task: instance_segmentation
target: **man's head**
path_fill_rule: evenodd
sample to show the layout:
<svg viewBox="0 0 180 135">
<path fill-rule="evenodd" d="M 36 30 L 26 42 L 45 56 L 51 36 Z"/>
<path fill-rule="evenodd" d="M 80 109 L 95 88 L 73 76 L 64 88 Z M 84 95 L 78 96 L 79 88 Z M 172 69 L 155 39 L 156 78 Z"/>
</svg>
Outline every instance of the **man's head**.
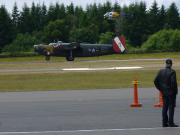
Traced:
<svg viewBox="0 0 180 135">
<path fill-rule="evenodd" d="M 165 63 L 166 61 L 166 66 L 167 68 L 171 68 L 172 66 L 172 60 L 170 59 L 166 59 Z"/>
</svg>

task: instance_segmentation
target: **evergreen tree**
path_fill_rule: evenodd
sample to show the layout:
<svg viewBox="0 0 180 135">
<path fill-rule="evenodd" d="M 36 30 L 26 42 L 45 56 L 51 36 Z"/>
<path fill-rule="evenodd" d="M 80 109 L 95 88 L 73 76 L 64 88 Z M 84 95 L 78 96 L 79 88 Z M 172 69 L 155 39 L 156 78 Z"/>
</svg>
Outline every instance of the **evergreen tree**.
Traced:
<svg viewBox="0 0 180 135">
<path fill-rule="evenodd" d="M 47 14 L 47 16 L 48 20 L 47 18 L 48 22 L 53 21 L 55 21 L 57 19 L 57 15 L 55 13 L 55 6 L 51 4 L 49 7 Z"/>
<path fill-rule="evenodd" d="M 19 17 L 20 16 L 17 5 L 15 2 L 12 13 L 12 21 L 13 25 L 17 28 L 18 27 Z"/>
<path fill-rule="evenodd" d="M 55 5 L 53 5 L 51 4 L 47 12 L 48 22 L 50 21 L 54 21 L 58 19 L 64 19 L 66 16 L 66 10 L 64 4 L 59 5 L 57 2 Z"/>
<path fill-rule="evenodd" d="M 30 14 L 30 20 L 29 21 L 31 22 L 31 26 L 28 27 L 31 27 L 31 31 L 33 31 L 38 27 L 37 24 L 39 21 L 39 20 L 36 10 L 37 7 L 36 7 L 34 2 L 33 2 L 31 7 Z"/>
<path fill-rule="evenodd" d="M 31 33 L 32 31 L 32 27 L 31 16 L 29 7 L 25 4 L 23 7 L 21 14 L 20 12 L 19 25 L 19 31 L 22 33 Z"/>
<path fill-rule="evenodd" d="M 175 29 L 180 28 L 180 22 L 178 10 L 175 3 L 172 3 L 168 9 L 167 12 L 167 16 L 166 23 L 167 23 L 166 27 L 169 28 Z"/>
<path fill-rule="evenodd" d="M 64 17 L 65 19 L 66 29 L 69 36 L 69 32 L 73 29 L 77 27 L 78 21 L 79 17 L 78 19 L 79 16 L 78 15 L 76 16 L 73 4 L 71 3 L 73 5 L 65 7 L 67 8 L 67 12 L 65 17 Z"/>
<path fill-rule="evenodd" d="M 42 28 L 43 24 L 41 22 L 42 18 L 40 18 L 44 16 L 41 15 L 41 6 L 38 4 L 33 7 L 32 5 L 31 10 L 31 16 L 33 25 L 32 26 L 32 31 L 38 31 L 42 29 L 43 27 Z"/>
<path fill-rule="evenodd" d="M 159 21 L 160 19 L 159 24 L 160 28 L 159 26 L 160 30 L 164 28 L 166 23 L 166 11 L 164 6 L 162 5 L 159 12 Z"/>
<path fill-rule="evenodd" d="M 148 15 L 149 21 L 148 26 L 149 24 L 149 29 L 150 33 L 148 34 L 152 34 L 158 31 L 159 29 L 160 31 L 160 27 L 159 24 L 161 20 L 158 19 L 160 19 L 159 16 L 159 10 L 158 5 L 156 1 L 155 0 L 151 7 L 149 11 L 149 15 L 148 13 L 149 17 Z"/>
<path fill-rule="evenodd" d="M 59 6 L 58 15 L 58 19 L 62 19 L 66 16 L 66 12 L 64 4 L 62 4 Z M 57 7 L 56 6 L 56 8 L 57 8 Z"/>
<path fill-rule="evenodd" d="M 0 52 L 3 48 L 3 47 L 11 42 L 14 36 L 14 32 L 12 31 L 14 31 L 12 22 L 9 14 L 4 6 L 1 6 L 0 9 Z"/>
<path fill-rule="evenodd" d="M 116 1 L 113 8 L 115 12 L 121 13 L 119 12 L 121 12 L 121 8 L 117 1 Z"/>
<path fill-rule="evenodd" d="M 82 7 L 75 7 L 75 13 L 74 14 L 76 18 L 76 27 L 78 27 L 78 28 L 83 26 L 83 22 L 86 21 L 84 19 L 84 15 L 85 15 L 83 11 Z"/>
<path fill-rule="evenodd" d="M 17 5 L 15 2 L 12 12 L 12 16 L 11 14 L 12 18 L 12 22 L 14 30 L 14 36 L 15 38 L 18 32 L 19 22 L 19 18 L 20 16 Z"/>
<path fill-rule="evenodd" d="M 70 5 L 66 7 L 67 13 L 67 14 L 72 15 L 74 15 L 74 4 L 72 2 Z"/>
<path fill-rule="evenodd" d="M 41 5 L 40 14 L 40 29 L 42 30 L 43 29 L 46 24 L 47 26 L 47 9 L 45 4 L 43 3 L 42 7 Z"/>
<path fill-rule="evenodd" d="M 98 28 L 99 26 L 99 33 L 104 33 L 108 31 L 113 31 L 114 29 L 114 22 L 106 19 L 104 19 L 104 15 L 108 10 L 109 12 L 111 8 L 112 10 L 111 3 L 110 2 L 106 2 L 106 3 L 102 5 L 103 4 L 99 4 L 98 7 L 98 12 L 99 24 Z"/>
<path fill-rule="evenodd" d="M 124 18 L 123 21 L 123 34 L 125 34 L 125 35 L 133 46 L 139 46 L 147 39 L 148 35 L 148 31 L 147 27 L 148 21 L 147 19 L 146 4 L 142 2 L 141 3 L 137 4 L 139 3 L 132 4 L 128 7 L 124 7 L 123 11 L 127 14 Z"/>
<path fill-rule="evenodd" d="M 106 1 L 108 2 L 104 3 L 103 7 L 105 12 L 113 10 L 112 9 L 112 5 L 110 1 Z"/>
</svg>

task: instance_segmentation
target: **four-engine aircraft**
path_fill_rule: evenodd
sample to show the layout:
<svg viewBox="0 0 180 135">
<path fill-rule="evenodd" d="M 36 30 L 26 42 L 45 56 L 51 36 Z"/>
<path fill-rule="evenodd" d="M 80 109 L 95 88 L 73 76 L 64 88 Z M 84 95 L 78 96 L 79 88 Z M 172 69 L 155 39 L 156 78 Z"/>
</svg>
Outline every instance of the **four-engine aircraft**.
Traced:
<svg viewBox="0 0 180 135">
<path fill-rule="evenodd" d="M 69 61 L 74 61 L 75 57 L 80 57 L 97 56 L 110 54 L 119 53 L 123 53 L 126 51 L 125 38 L 124 36 L 117 36 L 112 40 L 112 44 L 95 44 L 79 43 L 75 42 L 69 43 L 64 43 L 60 41 L 59 41 L 56 43 L 51 43 L 47 45 L 42 44 L 36 45 L 34 45 L 34 48 L 35 52 L 40 53 L 38 54 L 45 55 L 45 60 L 50 60 L 50 56 L 61 56 L 66 57 L 66 60 Z"/>
</svg>

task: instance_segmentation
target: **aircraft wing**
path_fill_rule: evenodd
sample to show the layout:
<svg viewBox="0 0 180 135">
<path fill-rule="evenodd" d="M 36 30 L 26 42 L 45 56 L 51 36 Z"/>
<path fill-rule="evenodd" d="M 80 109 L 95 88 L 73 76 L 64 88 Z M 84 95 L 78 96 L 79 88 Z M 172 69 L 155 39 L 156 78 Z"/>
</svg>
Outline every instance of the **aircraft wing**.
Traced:
<svg viewBox="0 0 180 135">
<path fill-rule="evenodd" d="M 80 44 L 76 42 L 71 42 L 73 43 L 63 43 L 56 47 L 62 48 L 60 49 L 64 50 L 74 50 L 80 47 Z"/>
</svg>

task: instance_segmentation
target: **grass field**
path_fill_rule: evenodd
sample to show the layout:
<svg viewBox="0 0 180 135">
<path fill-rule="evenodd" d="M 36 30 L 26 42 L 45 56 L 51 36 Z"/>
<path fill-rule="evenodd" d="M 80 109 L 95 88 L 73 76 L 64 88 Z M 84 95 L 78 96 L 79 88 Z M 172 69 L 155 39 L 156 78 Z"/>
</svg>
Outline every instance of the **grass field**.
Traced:
<svg viewBox="0 0 180 135">
<path fill-rule="evenodd" d="M 83 58 L 78 58 L 73 62 L 66 62 L 63 58 L 59 58 L 53 57 L 51 62 L 45 62 L 43 57 L 39 56 L 34 57 L 18 58 L 0 58 L 0 91 L 4 92 L 9 91 L 37 91 L 60 90 L 75 90 L 79 89 L 81 90 L 88 89 L 92 89 L 127 88 L 133 87 L 132 82 L 136 78 L 139 82 L 139 87 L 154 87 L 153 80 L 157 72 L 160 68 L 164 67 L 164 59 L 168 58 L 172 58 L 174 62 L 173 66 L 177 73 L 178 82 L 180 85 L 180 53 L 160 53 L 156 54 L 137 54 L 113 55 L 97 57 Z M 145 68 L 137 70 L 118 70 L 106 71 L 72 72 L 68 72 L 60 71 L 61 68 L 87 67 L 112 67 L 115 66 L 141 66 Z M 160 60 L 132 60 L 135 59 L 150 59 L 154 59 L 158 58 Z M 133 61 L 117 61 L 120 60 L 125 60 L 130 59 Z M 118 60 L 116 61 L 100 61 L 102 60 Z M 36 72 L 40 69 L 44 69 L 41 72 Z"/>
</svg>

